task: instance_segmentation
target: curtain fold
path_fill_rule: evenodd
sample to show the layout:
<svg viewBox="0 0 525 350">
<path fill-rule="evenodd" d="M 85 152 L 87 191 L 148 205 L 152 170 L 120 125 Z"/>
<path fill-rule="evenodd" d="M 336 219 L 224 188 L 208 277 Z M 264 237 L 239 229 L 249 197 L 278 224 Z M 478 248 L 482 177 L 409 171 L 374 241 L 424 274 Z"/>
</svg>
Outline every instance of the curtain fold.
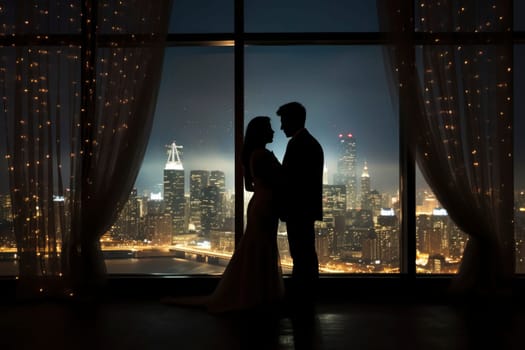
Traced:
<svg viewBox="0 0 525 350">
<path fill-rule="evenodd" d="M 415 1 L 415 8 L 407 8 L 403 1 L 387 1 L 377 0 L 382 29 L 391 33 L 392 44 L 386 50 L 386 63 L 393 82 L 392 91 L 400 96 L 399 89 L 411 90 L 404 97 L 411 96 L 412 110 L 400 112 L 409 114 L 415 131 L 412 137 L 417 163 L 424 177 L 439 201 L 459 228 L 470 236 L 459 270 L 451 289 L 459 293 L 492 293 L 509 287 L 514 273 L 513 187 L 512 42 L 503 40 L 497 42 L 454 44 L 439 44 L 440 33 L 487 32 L 507 33 L 511 27 L 511 1 Z M 416 31 L 436 34 L 436 43 L 415 46 L 413 28 L 405 23 L 413 23 Z"/>
<path fill-rule="evenodd" d="M 170 1 L 159 2 L 129 1 L 125 5 L 115 12 L 111 1 L 100 3 L 98 10 L 99 23 L 98 32 L 102 35 L 106 33 L 127 35 L 133 33 L 124 43 L 110 40 L 107 47 L 97 47 L 94 63 L 94 88 L 92 108 L 83 125 L 89 125 L 91 138 L 81 157 L 88 155 L 89 161 L 81 163 L 83 167 L 80 171 L 82 178 L 81 189 L 83 196 L 80 202 L 79 213 L 65 242 L 69 269 L 68 274 L 82 285 L 93 287 L 103 282 L 106 271 L 99 240 L 111 225 L 127 200 L 139 170 L 146 148 L 152 124 L 164 53 L 164 44 L 169 16 Z"/>
<path fill-rule="evenodd" d="M 73 294 L 101 285 L 105 277 L 105 266 L 99 240 L 112 223 L 128 198 L 141 164 L 149 138 L 160 80 L 171 1 L 67 1 L 69 10 L 64 9 L 64 1 L 50 1 L 6 7 L 0 15 L 0 20 L 10 25 L 4 27 L 18 35 L 67 34 L 69 38 L 63 42 L 55 42 L 49 47 L 20 42 L 11 47 L 1 47 L 0 76 L 1 81 L 9 174 L 20 270 L 19 278 L 22 294 Z M 86 27 L 80 23 L 82 8 L 92 28 L 90 33 L 85 33 Z M 57 15 L 63 19 L 56 22 Z"/>
</svg>

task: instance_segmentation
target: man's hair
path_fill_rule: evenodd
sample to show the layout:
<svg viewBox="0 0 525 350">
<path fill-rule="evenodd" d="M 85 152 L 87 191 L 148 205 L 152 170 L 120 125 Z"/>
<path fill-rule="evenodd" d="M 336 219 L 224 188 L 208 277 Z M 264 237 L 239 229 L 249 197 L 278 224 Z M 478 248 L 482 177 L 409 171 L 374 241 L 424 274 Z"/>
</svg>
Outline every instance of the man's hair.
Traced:
<svg viewBox="0 0 525 350">
<path fill-rule="evenodd" d="M 304 106 L 298 102 L 291 102 L 280 106 L 276 113 L 276 114 L 282 117 L 284 116 L 288 118 L 292 119 L 303 124 L 305 123 L 306 117 L 306 111 Z"/>
</svg>

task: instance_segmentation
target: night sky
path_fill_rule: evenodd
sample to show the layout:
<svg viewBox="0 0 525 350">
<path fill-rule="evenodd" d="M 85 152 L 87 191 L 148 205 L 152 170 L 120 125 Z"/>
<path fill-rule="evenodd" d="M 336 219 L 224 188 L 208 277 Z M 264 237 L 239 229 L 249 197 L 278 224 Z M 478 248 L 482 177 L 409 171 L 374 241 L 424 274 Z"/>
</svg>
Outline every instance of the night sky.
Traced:
<svg viewBox="0 0 525 350">
<path fill-rule="evenodd" d="M 373 187 L 383 190 L 395 189 L 398 181 L 397 126 L 397 115 L 391 101 L 385 78 L 381 48 L 372 46 L 340 47 L 327 47 L 297 46 L 283 47 L 254 46 L 246 48 L 245 117 L 246 122 L 256 115 L 267 115 L 271 117 L 275 135 L 273 144 L 269 146 L 281 160 L 287 140 L 280 129 L 280 121 L 275 112 L 281 104 L 292 101 L 300 101 L 307 109 L 307 127 L 318 139 L 324 148 L 330 177 L 335 173 L 338 138 L 339 133 L 352 133 L 356 139 L 360 167 L 366 159 L 369 165 Z M 143 169 L 137 181 L 138 189 L 149 188 L 162 181 L 162 169 L 166 158 L 163 146 L 173 140 L 184 147 L 184 169 L 226 170 L 228 186 L 233 188 L 233 59 L 232 48 L 168 48 L 154 127 Z"/>
</svg>

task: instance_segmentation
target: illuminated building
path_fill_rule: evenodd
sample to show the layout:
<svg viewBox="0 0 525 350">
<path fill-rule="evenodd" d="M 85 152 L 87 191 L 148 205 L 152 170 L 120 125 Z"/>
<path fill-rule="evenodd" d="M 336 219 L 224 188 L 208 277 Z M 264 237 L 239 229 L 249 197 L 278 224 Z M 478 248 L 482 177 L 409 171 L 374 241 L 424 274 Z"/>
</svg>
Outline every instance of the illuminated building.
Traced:
<svg viewBox="0 0 525 350">
<path fill-rule="evenodd" d="M 371 183 L 370 176 L 368 172 L 368 166 L 366 161 L 364 165 L 363 171 L 361 177 L 361 209 L 365 209 L 370 210 L 372 209 L 372 204 L 370 198 L 371 187 Z"/>
<path fill-rule="evenodd" d="M 362 258 L 363 262 L 378 266 L 380 265 L 399 266 L 399 223 L 394 210 L 390 208 L 383 208 L 380 212 L 380 214 L 377 219 L 377 224 L 374 229 L 369 229 L 367 234 L 364 234 L 362 238 Z"/>
<path fill-rule="evenodd" d="M 380 213 L 380 214 L 377 219 L 377 226 L 390 227 L 397 227 L 399 224 L 398 219 L 395 214 L 395 212 L 393 208 L 381 208 Z"/>
<path fill-rule="evenodd" d="M 419 201 L 418 199 L 419 204 L 416 207 L 416 215 L 421 215 L 423 214 L 428 215 L 432 215 L 435 208 L 438 208 L 442 206 L 440 204 L 433 193 L 424 191 L 426 192 L 424 192 L 419 194 Z"/>
<path fill-rule="evenodd" d="M 202 213 L 201 222 L 202 228 L 201 232 L 205 235 L 209 235 L 211 231 L 219 228 L 219 214 L 218 207 L 221 200 L 220 192 L 218 186 L 209 185 L 204 188 L 202 198 L 201 207 Z"/>
<path fill-rule="evenodd" d="M 172 218 L 170 214 L 168 214 L 165 208 L 165 201 L 161 199 L 151 199 L 147 201 L 147 213 L 145 219 L 145 236 L 146 240 L 154 244 L 163 245 L 172 243 Z"/>
<path fill-rule="evenodd" d="M 323 185 L 323 221 L 330 227 L 334 227 L 335 223 L 335 218 L 338 216 L 345 216 L 346 210 L 347 201 L 346 196 L 346 186 L 342 185 Z"/>
<path fill-rule="evenodd" d="M 363 248 L 363 241 L 369 234 L 374 229 L 374 225 L 371 211 L 367 210 L 349 209 L 351 210 L 347 210 L 345 224 L 344 232 L 337 237 L 338 256 L 339 254 L 343 260 L 351 260 L 356 256 L 361 255 Z"/>
<path fill-rule="evenodd" d="M 137 195 L 137 190 L 133 189 L 127 201 L 110 230 L 110 234 L 114 240 L 125 241 L 130 241 L 139 240 L 139 222 L 140 218 L 139 207 L 139 201 Z"/>
<path fill-rule="evenodd" d="M 399 266 L 399 259 L 400 255 L 399 244 L 399 220 L 393 208 L 381 208 L 379 212 L 380 214 L 377 218 L 377 223 L 375 231 L 378 241 L 380 253 L 380 259 L 381 263 L 390 265 L 391 266 Z"/>
<path fill-rule="evenodd" d="M 185 180 L 184 171 L 179 150 L 182 149 L 182 146 L 177 146 L 174 141 L 172 144 L 168 146 L 168 159 L 164 169 L 164 195 L 165 209 L 167 214 L 171 215 L 172 223 L 172 233 L 175 235 L 184 234 L 187 230 L 187 225 L 185 225 L 185 210 L 186 202 L 184 188 Z"/>
<path fill-rule="evenodd" d="M 191 170 L 190 173 L 190 225 L 193 225 L 193 229 L 197 232 L 201 232 L 201 217 L 202 213 L 201 206 L 204 188 L 208 185 L 209 171 L 205 170 Z"/>
<path fill-rule="evenodd" d="M 447 259 L 456 260 L 460 259 L 463 254 L 467 240 L 467 236 L 455 224 L 444 209 L 440 208 L 435 208 L 431 215 L 421 214 L 416 217 L 416 246 L 418 251 L 431 257 L 439 257 L 437 265 L 433 263 L 428 265 L 432 272 L 438 273 L 438 270 L 433 270 L 433 266 L 438 266 L 441 270 L 443 265 L 439 262 L 442 256 Z"/>
<path fill-rule="evenodd" d="M 12 221 L 12 210 L 11 199 L 10 195 L 6 194 L 0 194 L 0 221 Z"/>
<path fill-rule="evenodd" d="M 318 259 L 320 263 L 325 263 L 330 260 L 331 255 L 333 250 L 331 245 L 332 241 L 332 238 L 322 230 L 317 232 L 315 243 L 317 255 L 318 255 Z"/>
<path fill-rule="evenodd" d="M 213 186 L 217 188 L 218 195 L 218 199 L 215 205 L 216 215 L 216 219 L 215 228 L 222 228 L 225 218 L 226 187 L 225 175 L 224 171 L 214 170 L 210 172 L 209 186 Z"/>
<path fill-rule="evenodd" d="M 357 208 L 357 164 L 356 145 L 356 141 L 352 134 L 339 134 L 339 151 L 337 163 L 337 172 L 334 177 L 334 184 L 339 185 L 345 185 L 347 192 L 347 208 L 352 209 Z"/>
<path fill-rule="evenodd" d="M 363 235 L 362 242 L 362 253 L 361 257 L 363 262 L 367 264 L 375 263 L 380 261 L 380 251 L 379 242 L 376 235 L 375 230 L 371 229 L 366 231 Z"/>
<path fill-rule="evenodd" d="M 383 204 L 382 195 L 376 190 L 371 190 L 368 195 L 369 205 L 374 217 L 378 217 L 380 214 L 381 209 Z"/>
<path fill-rule="evenodd" d="M 449 229 L 451 222 L 445 210 L 435 209 L 431 218 L 431 224 L 432 230 L 430 235 L 429 246 L 429 254 L 432 255 L 439 254 L 437 255 L 449 256 L 449 241 L 448 243 L 449 235 Z"/>
<path fill-rule="evenodd" d="M 225 172 L 217 170 L 210 171 L 204 170 L 191 170 L 190 175 L 190 223 L 195 231 L 207 235 L 213 230 L 222 229 L 226 222 L 228 221 L 229 230 L 233 229 L 233 216 L 228 210 L 230 202 L 226 196 L 226 189 Z"/>
<path fill-rule="evenodd" d="M 4 194 L 0 194 L 0 247 L 16 247 L 16 242 L 14 232 L 11 201 L 10 195 Z"/>
<path fill-rule="evenodd" d="M 324 249 L 330 252 L 330 254 L 337 254 L 337 241 L 339 236 L 344 234 L 345 226 L 345 219 L 347 204 L 347 200 L 346 185 L 323 185 L 323 214 L 324 232 L 326 233 L 322 238 L 326 237 L 328 248 Z"/>
<path fill-rule="evenodd" d="M 416 247 L 418 251 L 427 254 L 430 250 L 430 237 L 432 230 L 431 220 L 430 215 L 425 214 L 421 214 L 416 216 Z"/>
</svg>

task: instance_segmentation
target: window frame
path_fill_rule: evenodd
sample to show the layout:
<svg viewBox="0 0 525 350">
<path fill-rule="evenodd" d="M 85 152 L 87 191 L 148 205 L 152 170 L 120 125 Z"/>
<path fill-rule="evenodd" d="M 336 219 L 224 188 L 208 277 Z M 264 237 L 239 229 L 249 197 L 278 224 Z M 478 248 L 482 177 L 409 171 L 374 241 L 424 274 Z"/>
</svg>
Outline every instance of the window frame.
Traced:
<svg viewBox="0 0 525 350">
<path fill-rule="evenodd" d="M 388 32 L 322 32 L 288 33 L 249 33 L 244 31 L 244 0 L 234 0 L 234 33 L 169 33 L 166 38 L 166 46 L 234 46 L 234 90 L 235 196 L 235 239 L 237 244 L 242 236 L 244 225 L 243 218 L 244 212 L 243 184 L 241 162 L 241 149 L 243 141 L 244 119 L 244 47 L 248 45 L 388 45 Z M 400 273 L 393 276 L 410 280 L 428 277 L 416 274 L 416 220 L 415 212 L 416 206 L 416 166 L 407 135 L 411 134 L 409 118 L 405 113 L 399 113 L 400 120 L 399 129 L 399 184 L 401 205 L 400 250 Z M 407 2 L 404 20 L 413 30 L 406 34 L 408 55 L 415 55 L 416 45 L 509 43 L 514 47 L 519 44 L 525 44 L 525 31 L 517 31 L 513 24 L 509 32 L 486 32 L 472 33 L 468 32 L 438 33 L 416 32 L 413 20 L 415 0 Z M 48 46 L 81 45 L 83 50 L 95 48 L 95 41 L 89 39 L 94 29 L 86 31 L 84 27 L 82 33 L 70 34 L 51 34 L 45 35 L 33 34 L 0 36 L 0 46 Z M 124 46 L 131 41 L 132 34 L 115 35 L 110 34 L 96 34 L 96 45 L 103 47 L 115 41 Z M 402 105 L 404 99 L 400 96 L 399 112 L 408 107 Z M 341 278 L 362 277 L 362 275 L 345 274 Z M 89 3 L 97 4 L 97 0 L 83 2 L 83 11 Z M 384 274 L 374 274 L 373 278 L 382 278 Z M 89 42 L 92 46 L 84 44 Z"/>
</svg>

